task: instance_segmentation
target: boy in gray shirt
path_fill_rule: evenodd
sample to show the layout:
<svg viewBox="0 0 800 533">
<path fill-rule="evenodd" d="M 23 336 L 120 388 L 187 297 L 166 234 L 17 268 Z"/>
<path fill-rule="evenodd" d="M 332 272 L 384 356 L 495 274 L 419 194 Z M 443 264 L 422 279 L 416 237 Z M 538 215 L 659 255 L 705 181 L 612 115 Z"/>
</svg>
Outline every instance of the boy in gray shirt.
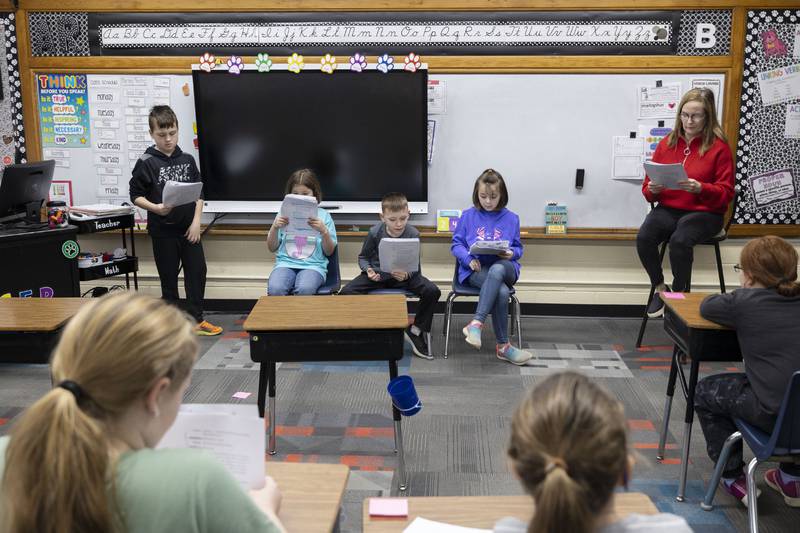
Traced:
<svg viewBox="0 0 800 533">
<path fill-rule="evenodd" d="M 386 272 L 381 270 L 378 253 L 380 241 L 384 238 L 419 238 L 419 231 L 408 223 L 410 215 L 406 197 L 401 193 L 389 193 L 383 197 L 381 204 L 382 209 L 381 222 L 370 229 L 358 258 L 361 273 L 340 290 L 340 294 L 365 294 L 378 289 L 400 289 L 411 292 L 419 298 L 419 304 L 414 323 L 406 329 L 405 333 L 412 346 L 415 355 L 424 359 L 433 359 L 425 338 L 425 333 L 430 332 L 435 306 L 441 294 L 440 288 L 418 272 Z"/>
</svg>

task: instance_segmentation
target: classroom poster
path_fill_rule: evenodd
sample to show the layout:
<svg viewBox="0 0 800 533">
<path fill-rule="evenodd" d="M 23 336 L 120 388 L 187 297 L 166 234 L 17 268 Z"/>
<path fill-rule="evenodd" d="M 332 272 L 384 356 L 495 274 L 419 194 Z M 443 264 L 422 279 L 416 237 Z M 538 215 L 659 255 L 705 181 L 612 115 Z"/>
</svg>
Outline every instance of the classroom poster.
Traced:
<svg viewBox="0 0 800 533">
<path fill-rule="evenodd" d="M 90 141 L 87 86 L 87 76 L 82 74 L 41 74 L 36 77 L 39 93 L 38 104 L 41 128 L 42 146 L 47 147 L 81 148 L 90 146 Z"/>
<path fill-rule="evenodd" d="M 674 118 L 676 114 L 678 105 L 681 97 L 681 83 L 674 83 L 662 84 L 658 83 L 653 86 L 639 86 L 637 95 L 638 97 L 638 119 L 669 118 Z"/>
<path fill-rule="evenodd" d="M 785 125 L 785 131 L 784 136 L 785 138 L 800 139 L 800 104 L 787 104 L 786 108 Z"/>
<path fill-rule="evenodd" d="M 797 191 L 795 187 L 793 175 L 791 169 L 783 169 L 749 177 L 756 208 L 762 208 L 772 204 L 797 198 Z"/>
<path fill-rule="evenodd" d="M 722 107 L 722 103 L 720 97 L 722 80 L 718 78 L 696 78 L 691 80 L 691 89 L 701 88 L 710 89 L 714 96 L 714 100 L 718 117 L 721 117 Z"/>
<path fill-rule="evenodd" d="M 643 140 L 637 137 L 623 136 L 613 136 L 612 141 L 612 179 L 643 179 Z"/>
<path fill-rule="evenodd" d="M 794 38 L 793 57 L 800 58 L 800 24 L 796 24 L 794 27 Z"/>
<path fill-rule="evenodd" d="M 672 127 L 658 126 L 658 122 L 651 124 L 639 124 L 638 129 L 638 133 L 643 143 L 643 156 L 644 162 L 648 162 L 652 161 L 653 155 L 660 141 L 672 131 Z"/>
<path fill-rule="evenodd" d="M 791 100 L 800 99 L 800 63 L 758 73 L 758 79 L 762 100 L 763 106 L 773 105 Z"/>
<path fill-rule="evenodd" d="M 436 120 L 428 119 L 427 122 L 427 160 L 428 164 L 432 163 L 434 152 L 434 148 L 436 125 Z"/>
<path fill-rule="evenodd" d="M 429 78 L 427 91 L 428 111 L 429 115 L 446 113 L 446 83 L 444 80 L 430 79 Z"/>
</svg>

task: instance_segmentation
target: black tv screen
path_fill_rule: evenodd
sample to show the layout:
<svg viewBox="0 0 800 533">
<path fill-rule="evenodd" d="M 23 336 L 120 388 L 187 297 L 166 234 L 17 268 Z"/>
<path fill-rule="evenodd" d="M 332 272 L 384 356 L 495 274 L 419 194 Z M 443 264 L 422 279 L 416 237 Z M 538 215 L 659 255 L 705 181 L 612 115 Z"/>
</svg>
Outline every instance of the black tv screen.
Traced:
<svg viewBox="0 0 800 533">
<path fill-rule="evenodd" d="M 340 204 L 340 208 L 351 202 L 378 202 L 386 192 L 404 192 L 410 202 L 427 202 L 427 71 L 408 72 L 367 70 L 359 73 L 343 70 L 328 74 L 315 70 L 306 70 L 296 74 L 283 69 L 263 73 L 246 69 L 237 76 L 224 71 L 201 72 L 195 69 L 193 79 L 201 171 L 206 202 L 273 202 L 282 200 L 287 177 L 296 169 L 311 168 L 316 172 L 322 185 L 323 205 Z"/>
</svg>

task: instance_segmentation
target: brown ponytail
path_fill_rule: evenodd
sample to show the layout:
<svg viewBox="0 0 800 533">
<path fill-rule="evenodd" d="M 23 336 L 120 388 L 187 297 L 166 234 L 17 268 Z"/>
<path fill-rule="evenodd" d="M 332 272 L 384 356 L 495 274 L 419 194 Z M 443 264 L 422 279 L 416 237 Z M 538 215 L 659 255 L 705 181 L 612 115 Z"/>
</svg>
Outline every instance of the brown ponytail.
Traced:
<svg viewBox="0 0 800 533">
<path fill-rule="evenodd" d="M 30 407 L 12 429 L 5 459 L 5 471 L 0 487 L 0 533 L 87 533 L 125 530 L 115 502 L 112 452 L 109 436 L 114 421 L 145 395 L 151 386 L 162 377 L 171 377 L 173 387 L 179 387 L 189 375 L 197 350 L 197 344 L 190 321 L 178 310 L 154 298 L 130 293 L 123 293 L 98 299 L 84 306 L 67 326 L 54 352 L 51 367 L 54 384 L 69 380 L 78 386 L 55 387 Z"/>
<path fill-rule="evenodd" d="M 621 404 L 608 393 L 581 374 L 567 372 L 551 376 L 526 395 L 513 417 L 511 439 L 508 452 L 515 470 L 526 490 L 535 500 L 536 508 L 528 533 L 554 533 L 565 531 L 576 533 L 587 533 L 594 530 L 597 518 L 610 501 L 614 488 L 623 477 L 627 464 L 626 422 Z"/>
<path fill-rule="evenodd" d="M 793 246 L 780 237 L 770 235 L 757 238 L 748 242 L 741 251 L 740 261 L 742 269 L 749 275 L 752 280 L 768 288 L 774 288 L 781 296 L 792 297 L 800 295 L 800 286 L 797 282 L 798 254 Z"/>
</svg>

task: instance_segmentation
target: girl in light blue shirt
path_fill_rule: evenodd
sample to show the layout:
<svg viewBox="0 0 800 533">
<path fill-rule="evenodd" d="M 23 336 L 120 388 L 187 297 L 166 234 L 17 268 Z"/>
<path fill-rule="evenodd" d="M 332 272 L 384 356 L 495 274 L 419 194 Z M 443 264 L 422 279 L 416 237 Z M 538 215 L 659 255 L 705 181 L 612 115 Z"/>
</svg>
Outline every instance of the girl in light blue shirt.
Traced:
<svg viewBox="0 0 800 533">
<path fill-rule="evenodd" d="M 292 235 L 285 230 L 289 222 L 288 217 L 279 214 L 270 228 L 267 239 L 267 246 L 270 252 L 276 253 L 276 264 L 269 277 L 267 291 L 269 295 L 313 295 L 325 281 L 329 262 L 328 257 L 333 254 L 337 245 L 336 230 L 330 214 L 322 208 L 318 208 L 317 217 L 308 218 L 308 225 L 318 233 L 314 236 Z M 322 198 L 321 187 L 315 173 L 309 169 L 303 169 L 294 172 L 288 179 L 285 190 L 286 194 L 292 194 L 316 197 L 318 204 Z"/>
</svg>

